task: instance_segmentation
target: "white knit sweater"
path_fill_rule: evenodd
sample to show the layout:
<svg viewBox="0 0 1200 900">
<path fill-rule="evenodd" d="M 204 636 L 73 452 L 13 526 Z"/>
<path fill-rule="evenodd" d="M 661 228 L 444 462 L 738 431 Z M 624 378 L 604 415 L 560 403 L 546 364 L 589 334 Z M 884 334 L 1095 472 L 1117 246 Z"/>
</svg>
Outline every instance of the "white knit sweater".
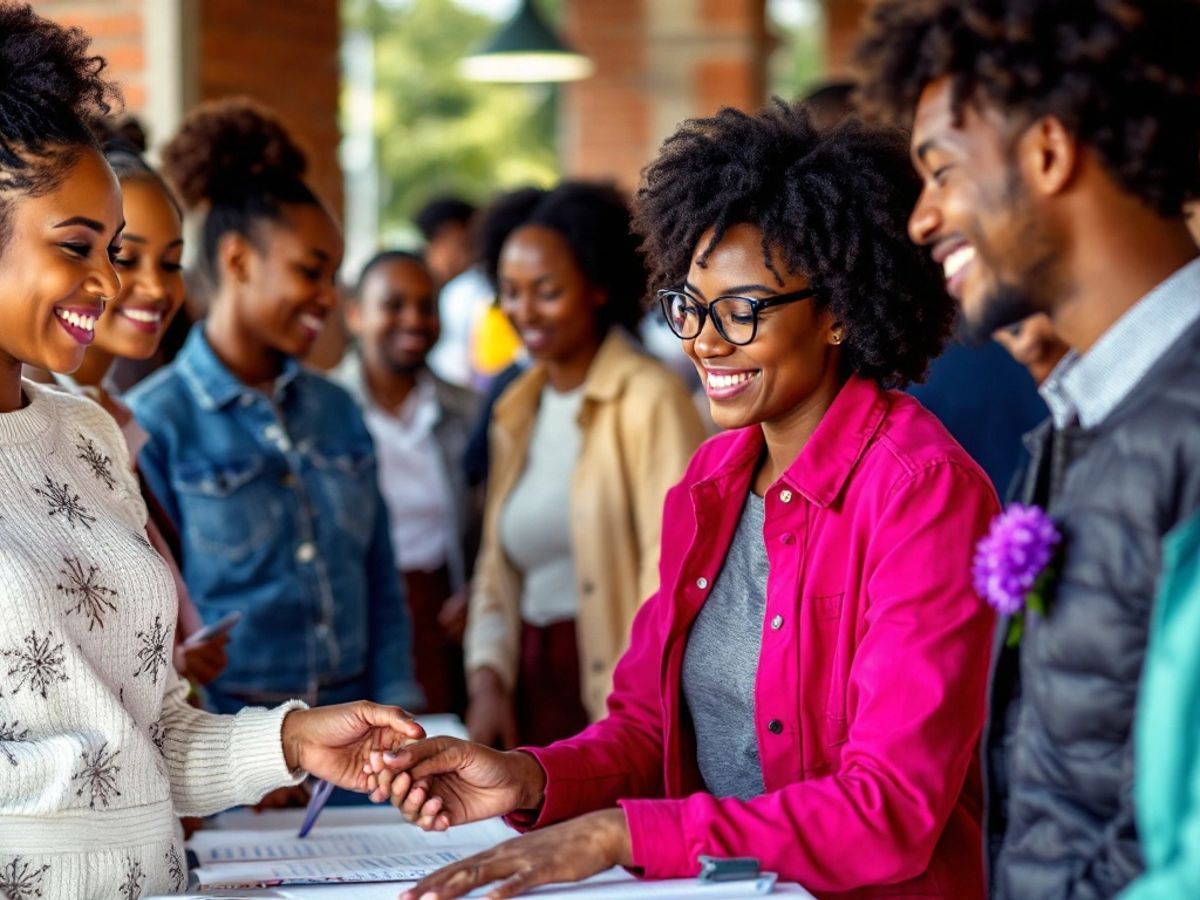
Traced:
<svg viewBox="0 0 1200 900">
<path fill-rule="evenodd" d="M 170 571 L 145 539 L 146 512 L 117 425 L 93 402 L 25 382 L 27 407 L 0 415 L 0 896 L 9 900 L 52 898 L 123 900 L 184 889 L 186 870 L 177 821 L 179 815 L 206 815 L 235 804 L 255 802 L 270 789 L 300 780 L 286 769 L 280 738 L 283 718 L 297 701 L 272 710 L 245 709 L 235 717 L 210 715 L 185 704 L 187 690 L 170 663 L 177 605 Z"/>
</svg>

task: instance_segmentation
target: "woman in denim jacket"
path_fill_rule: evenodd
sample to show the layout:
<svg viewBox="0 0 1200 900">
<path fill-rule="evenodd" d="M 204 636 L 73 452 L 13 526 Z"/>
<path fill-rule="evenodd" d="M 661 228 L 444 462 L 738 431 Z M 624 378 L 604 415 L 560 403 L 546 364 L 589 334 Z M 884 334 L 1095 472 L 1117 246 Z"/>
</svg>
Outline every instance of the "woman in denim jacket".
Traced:
<svg viewBox="0 0 1200 900">
<path fill-rule="evenodd" d="M 342 254 L 342 237 L 328 212 L 304 182 L 305 157 L 275 118 L 246 100 L 205 105 L 192 114 L 164 152 L 164 170 L 189 206 L 205 209 L 202 266 L 213 291 L 209 318 L 193 330 L 176 361 L 130 393 L 129 404 L 149 437 L 139 459 L 145 479 L 180 528 L 184 579 L 206 623 L 237 610 L 244 617 L 230 635 L 228 670 L 208 688 L 211 702 L 219 712 L 296 696 L 320 704 L 360 696 L 410 706 L 420 698 L 412 675 L 409 618 L 396 576 L 387 523 L 377 486 L 373 446 L 356 404 L 338 387 L 299 364 L 337 302 L 335 276 Z"/>
</svg>

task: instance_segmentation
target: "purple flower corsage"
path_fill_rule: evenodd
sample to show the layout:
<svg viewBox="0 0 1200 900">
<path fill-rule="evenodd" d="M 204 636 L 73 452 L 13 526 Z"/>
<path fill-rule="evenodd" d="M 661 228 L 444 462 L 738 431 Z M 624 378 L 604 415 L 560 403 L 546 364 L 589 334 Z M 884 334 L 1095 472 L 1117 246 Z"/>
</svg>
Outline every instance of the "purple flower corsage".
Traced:
<svg viewBox="0 0 1200 900">
<path fill-rule="evenodd" d="M 974 586 L 979 595 L 1000 614 L 1011 617 L 1006 643 L 1011 647 L 1017 645 L 1024 633 L 1026 611 L 1031 610 L 1045 616 L 1047 607 L 1047 594 L 1055 579 L 1057 554 L 1062 542 L 1061 535 L 1051 518 L 1038 506 L 1011 503 L 992 522 L 987 535 L 980 539 L 977 545 L 972 567 Z"/>
</svg>

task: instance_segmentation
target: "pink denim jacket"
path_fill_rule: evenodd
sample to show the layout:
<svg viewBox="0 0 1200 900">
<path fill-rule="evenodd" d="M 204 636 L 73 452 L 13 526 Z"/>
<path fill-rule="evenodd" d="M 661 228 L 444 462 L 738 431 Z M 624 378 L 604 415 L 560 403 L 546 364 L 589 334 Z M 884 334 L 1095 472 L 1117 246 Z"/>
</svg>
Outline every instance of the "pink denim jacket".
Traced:
<svg viewBox="0 0 1200 900">
<path fill-rule="evenodd" d="M 926 409 L 910 397 L 853 377 L 842 389 L 803 451 L 766 493 L 764 534 L 770 566 L 755 697 L 757 735 L 766 792 L 749 802 L 705 794 L 696 761 L 694 734 L 681 693 L 681 665 L 690 627 L 716 579 L 732 537 L 764 438 L 757 426 L 721 434 L 702 445 L 665 501 L 659 592 L 644 605 L 634 622 L 630 646 L 616 668 L 607 716 L 577 736 L 533 752 L 547 773 L 546 799 L 537 819 L 513 823 L 534 828 L 620 803 L 628 818 L 635 864 L 648 877 L 686 877 L 698 872 L 697 855 L 756 856 L 763 866 L 823 897 L 923 896 L 969 900 L 984 897 L 981 839 L 981 788 L 977 746 L 982 728 L 993 616 L 971 587 L 970 564 L 974 545 L 999 507 L 988 478 Z"/>
</svg>

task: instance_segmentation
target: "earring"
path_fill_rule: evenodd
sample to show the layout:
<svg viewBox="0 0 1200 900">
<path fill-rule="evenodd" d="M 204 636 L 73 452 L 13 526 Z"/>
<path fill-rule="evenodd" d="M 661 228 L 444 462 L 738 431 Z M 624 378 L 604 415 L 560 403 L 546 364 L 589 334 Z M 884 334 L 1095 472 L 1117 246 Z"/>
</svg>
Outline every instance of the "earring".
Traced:
<svg viewBox="0 0 1200 900">
<path fill-rule="evenodd" d="M 843 340 L 843 333 L 839 331 L 840 332 L 834 332 L 832 336 L 832 343 L 835 345 L 840 345 Z"/>
</svg>

